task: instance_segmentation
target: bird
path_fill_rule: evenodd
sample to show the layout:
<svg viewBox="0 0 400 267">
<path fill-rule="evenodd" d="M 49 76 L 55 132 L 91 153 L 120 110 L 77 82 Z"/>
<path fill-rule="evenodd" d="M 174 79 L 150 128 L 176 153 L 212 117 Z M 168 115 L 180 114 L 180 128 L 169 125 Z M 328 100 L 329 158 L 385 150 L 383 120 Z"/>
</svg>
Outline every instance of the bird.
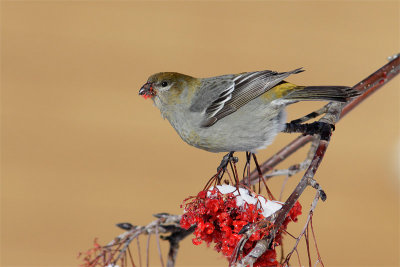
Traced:
<svg viewBox="0 0 400 267">
<path fill-rule="evenodd" d="M 162 72 L 151 75 L 138 93 L 146 99 L 150 98 L 160 111 L 163 118 L 168 120 L 172 126 L 183 140 L 190 145 L 211 152 L 229 152 L 244 151 L 254 153 L 269 146 L 280 132 L 291 129 L 313 135 L 315 129 L 321 129 L 320 124 L 307 124 L 310 127 L 293 127 L 306 124 L 297 123 L 287 124 L 285 108 L 290 104 L 305 100 L 346 102 L 360 93 L 347 86 L 299 86 L 285 80 L 290 76 L 303 72 L 303 68 L 298 68 L 287 72 L 279 72 L 267 70 L 230 74 L 206 78 L 198 78 L 175 72 Z"/>
</svg>

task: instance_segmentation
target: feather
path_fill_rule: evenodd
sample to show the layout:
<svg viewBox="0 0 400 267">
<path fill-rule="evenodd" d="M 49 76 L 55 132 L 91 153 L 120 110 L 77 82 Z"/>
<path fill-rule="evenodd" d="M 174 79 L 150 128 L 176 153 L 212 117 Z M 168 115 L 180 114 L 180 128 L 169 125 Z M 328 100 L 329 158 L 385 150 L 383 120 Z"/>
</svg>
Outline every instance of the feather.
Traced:
<svg viewBox="0 0 400 267">
<path fill-rule="evenodd" d="M 247 103 L 263 94 L 293 73 L 294 74 L 304 71 L 300 68 L 289 72 L 278 73 L 273 71 L 267 70 L 255 72 L 243 73 L 231 78 L 233 84 L 229 88 L 225 88 L 208 106 L 205 111 L 205 118 L 201 125 L 203 127 L 210 127 L 219 120 L 229 115 L 237 110 Z M 201 106 L 199 103 L 194 106 Z M 221 77 L 227 78 L 227 76 L 219 76 Z M 219 78 L 217 76 L 213 79 Z"/>
<path fill-rule="evenodd" d="M 349 98 L 357 96 L 361 93 L 349 87 L 343 86 L 307 86 L 302 89 L 293 91 L 293 92 L 288 94 L 284 99 L 293 100 L 325 100 L 341 102 L 346 102 Z"/>
</svg>

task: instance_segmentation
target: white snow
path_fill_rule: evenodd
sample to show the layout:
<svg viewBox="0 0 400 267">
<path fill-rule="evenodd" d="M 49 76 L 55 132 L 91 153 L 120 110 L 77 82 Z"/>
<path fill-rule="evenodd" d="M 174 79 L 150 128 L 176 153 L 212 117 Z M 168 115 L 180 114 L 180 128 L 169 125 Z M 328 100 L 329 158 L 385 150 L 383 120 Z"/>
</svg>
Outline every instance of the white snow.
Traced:
<svg viewBox="0 0 400 267">
<path fill-rule="evenodd" d="M 250 193 L 247 189 L 239 187 L 239 193 L 236 187 L 229 185 L 219 185 L 215 187 L 223 194 L 233 193 L 236 197 L 236 206 L 241 207 L 246 203 L 250 204 L 254 204 L 258 203 L 256 208 L 261 208 L 263 217 L 267 217 L 278 211 L 282 207 L 282 203 L 277 201 L 265 199 L 262 195 L 257 197 Z M 211 190 L 213 190 L 213 186 L 208 190 L 207 196 L 211 196 Z"/>
</svg>

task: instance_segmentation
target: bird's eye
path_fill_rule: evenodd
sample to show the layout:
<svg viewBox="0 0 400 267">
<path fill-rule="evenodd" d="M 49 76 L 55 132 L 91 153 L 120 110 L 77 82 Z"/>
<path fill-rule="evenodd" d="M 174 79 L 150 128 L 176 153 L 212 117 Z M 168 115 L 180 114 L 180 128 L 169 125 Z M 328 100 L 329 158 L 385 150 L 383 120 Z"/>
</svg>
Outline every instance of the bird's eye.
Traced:
<svg viewBox="0 0 400 267">
<path fill-rule="evenodd" d="M 165 81 L 164 80 L 161 84 L 162 87 L 166 87 L 168 84 L 169 83 Z"/>
</svg>

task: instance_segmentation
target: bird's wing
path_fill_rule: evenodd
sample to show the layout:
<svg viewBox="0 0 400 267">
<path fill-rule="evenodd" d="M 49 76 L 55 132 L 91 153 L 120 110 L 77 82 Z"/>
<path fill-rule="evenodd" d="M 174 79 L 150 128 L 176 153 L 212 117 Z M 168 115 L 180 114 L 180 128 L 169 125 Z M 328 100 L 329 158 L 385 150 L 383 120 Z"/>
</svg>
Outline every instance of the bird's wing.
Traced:
<svg viewBox="0 0 400 267">
<path fill-rule="evenodd" d="M 298 73 L 304 71 L 300 68 L 292 71 L 280 73 L 268 70 L 240 74 L 235 76 L 229 75 L 211 78 L 206 79 L 200 90 L 204 92 L 202 97 L 199 93 L 195 98 L 191 107 L 191 111 L 195 111 L 199 112 L 205 110 L 205 118 L 201 124 L 202 127 L 209 127 L 216 123 L 217 121 L 234 112 L 247 103 L 261 95 L 292 74 Z"/>
<path fill-rule="evenodd" d="M 235 84 L 233 80 L 234 75 L 226 75 L 222 76 L 214 77 L 202 79 L 202 83 L 199 89 L 193 99 L 190 107 L 190 111 L 195 112 L 202 112 L 214 104 L 213 110 L 217 106 L 219 102 L 223 104 L 227 97 L 231 98 L 231 94 L 235 87 Z"/>
</svg>

